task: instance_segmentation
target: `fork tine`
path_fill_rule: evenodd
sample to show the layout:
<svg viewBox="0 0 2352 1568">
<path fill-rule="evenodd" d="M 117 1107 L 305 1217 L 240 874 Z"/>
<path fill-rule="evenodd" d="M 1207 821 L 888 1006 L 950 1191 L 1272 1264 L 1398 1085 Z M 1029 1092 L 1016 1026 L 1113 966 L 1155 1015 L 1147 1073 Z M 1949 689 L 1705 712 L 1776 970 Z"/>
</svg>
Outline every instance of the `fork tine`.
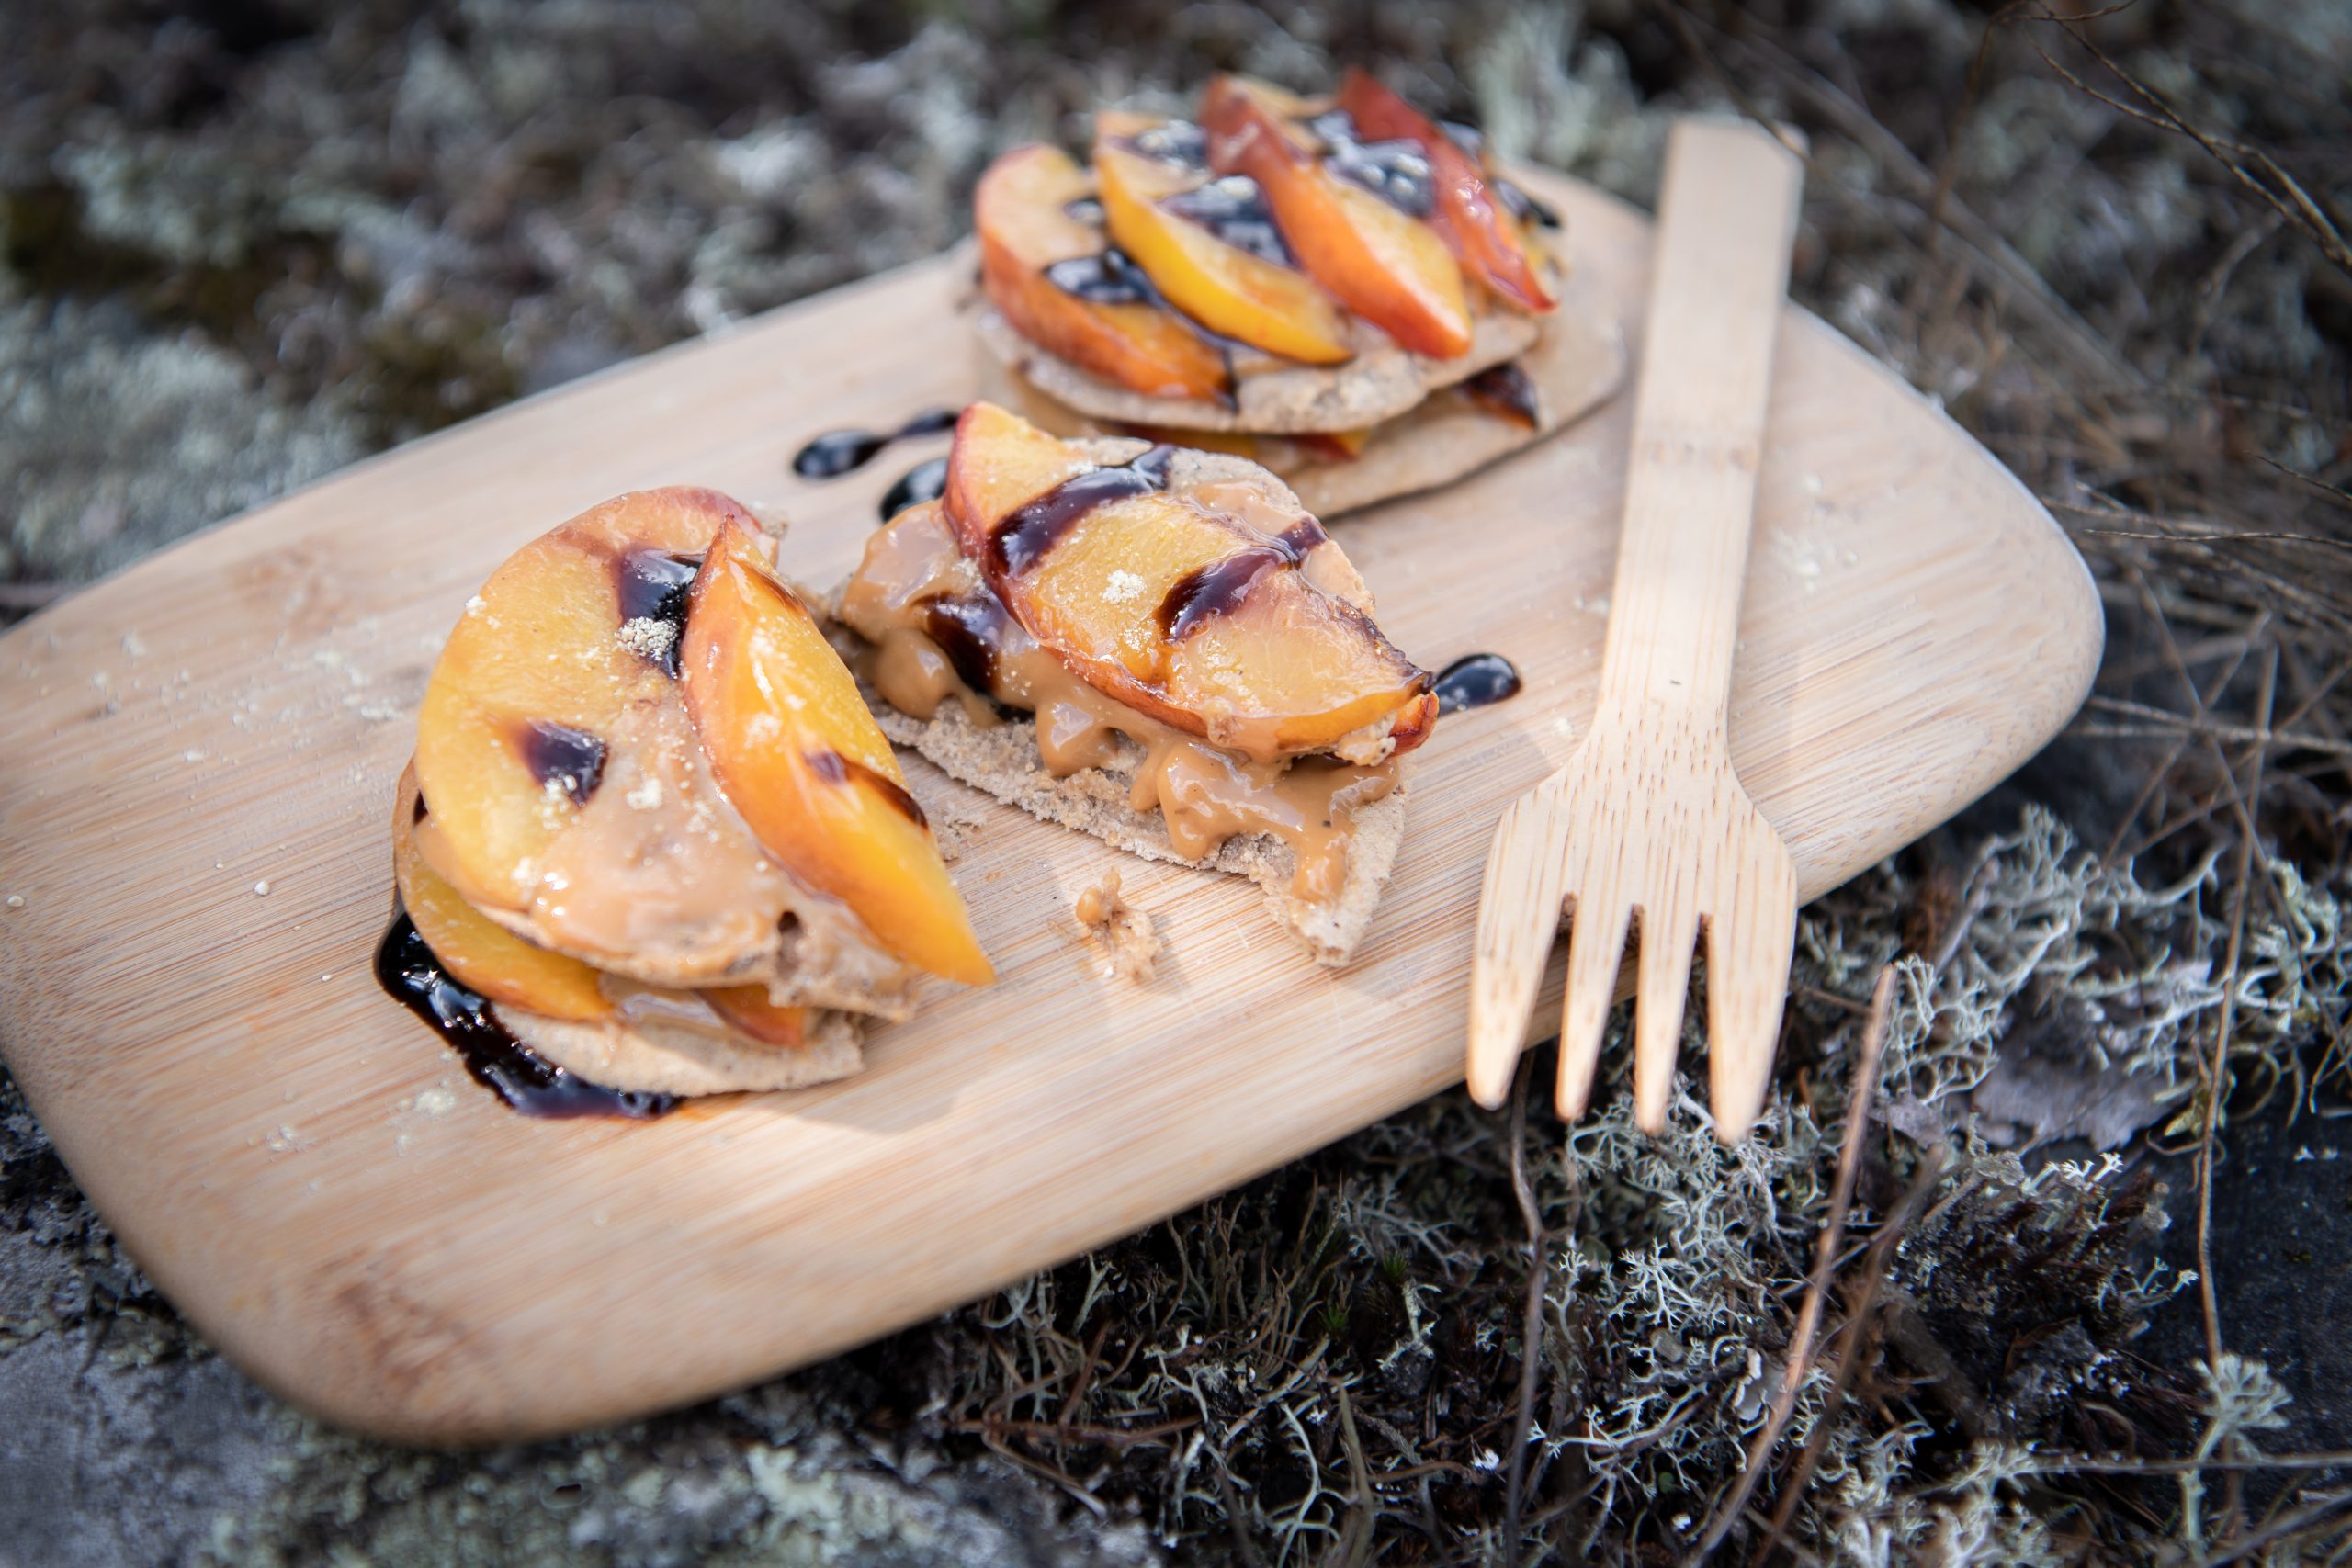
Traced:
<svg viewBox="0 0 2352 1568">
<path fill-rule="evenodd" d="M 1561 916 L 1567 823 L 1553 788 L 1541 786 L 1512 803 L 1501 818 L 1491 844 L 1480 894 L 1470 998 L 1466 1082 L 1473 1099 L 1491 1110 L 1500 1106 L 1507 1096 Z"/>
<path fill-rule="evenodd" d="M 1654 1135 L 1665 1128 L 1686 1004 L 1697 929 L 1697 915 L 1688 890 L 1679 886 L 1644 908 L 1641 914 L 1634 1027 L 1635 1049 L 1634 1089 L 1635 1125 Z"/>
<path fill-rule="evenodd" d="M 1708 990 L 1711 1096 L 1718 1137 L 1727 1145 L 1744 1137 L 1762 1110 L 1789 984 L 1797 905 L 1793 865 L 1786 851 L 1774 842 L 1778 853 L 1760 857 L 1742 869 L 1736 915 L 1710 920 Z"/>
<path fill-rule="evenodd" d="M 1580 1118 L 1589 1102 L 1606 1023 L 1611 1005 L 1631 914 L 1612 877 L 1603 876 L 1596 886 L 1577 889 L 1564 1001 L 1555 1099 L 1556 1111 L 1566 1121 Z"/>
</svg>

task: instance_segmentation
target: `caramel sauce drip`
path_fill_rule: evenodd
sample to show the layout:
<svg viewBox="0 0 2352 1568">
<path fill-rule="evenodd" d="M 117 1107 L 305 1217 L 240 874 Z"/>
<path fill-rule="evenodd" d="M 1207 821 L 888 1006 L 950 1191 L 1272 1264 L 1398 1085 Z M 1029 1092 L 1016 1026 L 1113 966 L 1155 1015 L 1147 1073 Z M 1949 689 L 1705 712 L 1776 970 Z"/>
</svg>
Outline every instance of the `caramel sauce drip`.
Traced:
<svg viewBox="0 0 2352 1568">
<path fill-rule="evenodd" d="M 895 709 L 927 721 L 950 699 L 961 702 L 971 721 L 985 728 L 1002 722 L 997 704 L 1033 714 L 1040 756 L 1055 778 L 1136 758 L 1127 804 L 1139 812 L 1159 809 L 1176 852 L 1203 860 L 1235 835 L 1270 834 L 1289 845 L 1295 859 L 1293 893 L 1315 902 L 1334 898 L 1345 884 L 1353 811 L 1395 789 L 1398 764 L 1393 760 L 1369 768 L 1316 757 L 1264 763 L 1216 747 L 1121 704 L 1078 679 L 1012 619 L 960 550 L 938 507 L 911 510 L 876 535 L 841 599 L 841 617 L 869 644 L 858 661 L 859 672 Z M 953 657 L 934 637 L 942 604 L 956 606 L 947 622 L 980 650 Z M 1283 514 L 1260 500 L 1286 537 L 1302 519 Z M 1340 554 L 1318 550 L 1301 535 L 1302 562 Z M 1363 595 L 1360 578 L 1332 592 Z M 993 615 L 971 609 L 980 600 L 995 607 Z"/>
</svg>

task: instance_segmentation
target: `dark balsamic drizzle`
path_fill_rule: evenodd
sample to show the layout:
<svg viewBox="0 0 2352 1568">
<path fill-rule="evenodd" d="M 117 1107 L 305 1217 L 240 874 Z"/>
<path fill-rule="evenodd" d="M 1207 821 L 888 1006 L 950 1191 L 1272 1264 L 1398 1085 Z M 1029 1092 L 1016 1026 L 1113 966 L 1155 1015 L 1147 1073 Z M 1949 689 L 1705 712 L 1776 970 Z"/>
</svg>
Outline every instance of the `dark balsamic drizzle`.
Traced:
<svg viewBox="0 0 2352 1568">
<path fill-rule="evenodd" d="M 1094 254 L 1073 257 L 1048 265 L 1043 271 L 1046 280 L 1062 292 L 1094 304 L 1155 304 L 1163 302 L 1145 274 L 1123 251 L 1114 246 Z"/>
<path fill-rule="evenodd" d="M 700 565 L 700 557 L 641 547 L 628 550 L 615 559 L 614 567 L 620 615 L 623 623 L 643 619 L 668 625 L 673 633 L 655 661 L 673 678 L 678 675 L 690 590 Z"/>
<path fill-rule="evenodd" d="M 514 743 L 521 759 L 542 787 L 553 785 L 579 804 L 585 804 L 600 784 L 606 758 L 607 746 L 601 738 L 584 730 L 544 719 L 525 720 L 514 732 Z"/>
<path fill-rule="evenodd" d="M 838 478 L 861 468 L 891 443 L 951 431 L 958 417 L 959 410 L 937 409 L 924 412 L 894 431 L 883 434 L 852 428 L 823 433 L 807 443 L 793 458 L 793 471 L 803 479 L 819 479 Z"/>
<path fill-rule="evenodd" d="M 1506 211 L 1521 223 L 1531 219 L 1543 229 L 1556 231 L 1563 227 L 1560 216 L 1555 209 L 1507 179 L 1498 176 L 1488 177 L 1487 185 Z"/>
<path fill-rule="evenodd" d="M 1148 158 L 1189 170 L 1205 170 L 1208 166 L 1207 138 L 1199 123 L 1184 120 L 1169 120 L 1151 127 L 1125 140 L 1125 145 Z"/>
<path fill-rule="evenodd" d="M 1177 448 L 1161 443 L 1148 449 L 1123 465 L 1094 468 L 1076 476 L 1011 513 L 998 524 L 989 539 L 990 564 L 996 573 L 1012 576 L 1023 575 L 1048 553 L 1068 530 L 1097 508 L 1115 501 L 1167 489 L 1169 467 Z"/>
<path fill-rule="evenodd" d="M 1238 349 L 1256 353 L 1249 345 L 1210 329 L 1167 299 L 1140 265 L 1114 245 L 1096 254 L 1071 258 L 1047 265 L 1043 275 L 1057 288 L 1087 302 L 1106 305 L 1144 304 L 1165 311 L 1217 351 L 1224 363 L 1225 378 L 1218 400 L 1229 408 L 1236 403 L 1232 389 L 1234 353 Z"/>
<path fill-rule="evenodd" d="M 887 523 L 910 507 L 939 499 L 944 493 L 949 461 L 944 457 L 925 461 L 907 472 L 886 492 L 879 504 L 880 519 Z"/>
<path fill-rule="evenodd" d="M 452 977 L 422 938 L 404 910 L 397 912 L 377 952 L 374 967 L 379 986 L 436 1032 L 461 1060 L 469 1075 L 516 1111 L 528 1116 L 555 1119 L 605 1116 L 640 1120 L 661 1117 L 676 1108 L 676 1097 L 657 1093 L 616 1090 L 583 1079 L 530 1051 L 498 1021 L 486 999 Z"/>
<path fill-rule="evenodd" d="M 1297 264 L 1276 225 L 1271 209 L 1257 181 L 1246 175 L 1233 175 L 1215 179 L 1195 188 L 1165 197 L 1158 204 L 1162 211 L 1199 225 L 1219 241 L 1273 265 L 1295 269 Z"/>
<path fill-rule="evenodd" d="M 1538 392 L 1532 380 L 1517 362 L 1506 362 L 1473 375 L 1461 384 L 1464 394 L 1487 411 L 1532 430 L 1540 424 Z"/>
<path fill-rule="evenodd" d="M 1008 640 L 1013 626 L 1009 613 L 994 592 L 981 592 L 942 595 L 923 602 L 924 632 L 947 658 L 967 688 L 979 694 L 993 694 L 996 667 L 996 649 Z"/>
<path fill-rule="evenodd" d="M 1171 585 L 1158 610 L 1159 624 L 1170 641 L 1182 641 L 1210 620 L 1230 613 L 1245 599 L 1251 587 L 1269 571 L 1296 567 L 1311 550 L 1329 537 L 1312 516 L 1302 516 L 1296 524 L 1266 544 L 1247 547 L 1221 559 L 1193 570 Z"/>
<path fill-rule="evenodd" d="M 853 778 L 865 782 L 883 796 L 887 802 L 919 828 L 927 827 L 927 818 L 918 801 L 899 784 L 873 768 L 831 750 L 808 752 L 805 759 L 817 775 L 836 785 L 846 785 Z"/>
<path fill-rule="evenodd" d="M 1326 143 L 1326 166 L 1336 175 L 1365 189 L 1410 217 L 1427 219 L 1434 209 L 1433 173 L 1427 155 L 1419 143 L 1405 138 L 1363 142 L 1351 116 L 1336 108 L 1308 119 L 1306 125 Z"/>
<path fill-rule="evenodd" d="M 1493 653 L 1476 653 L 1453 660 L 1437 676 L 1432 689 L 1439 701 L 1441 714 L 1485 706 L 1514 696 L 1523 688 L 1520 673 L 1506 659 Z"/>
</svg>

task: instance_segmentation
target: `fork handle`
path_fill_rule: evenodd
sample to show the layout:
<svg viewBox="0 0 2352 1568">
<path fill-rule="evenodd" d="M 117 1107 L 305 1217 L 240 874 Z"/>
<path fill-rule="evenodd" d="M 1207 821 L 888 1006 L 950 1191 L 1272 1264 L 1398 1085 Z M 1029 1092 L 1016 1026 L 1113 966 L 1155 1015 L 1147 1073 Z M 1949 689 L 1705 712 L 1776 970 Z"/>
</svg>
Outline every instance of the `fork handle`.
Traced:
<svg viewBox="0 0 2352 1568">
<path fill-rule="evenodd" d="M 1802 170 L 1798 155 L 1758 126 L 1728 120 L 1684 119 L 1671 127 L 1642 352 L 1622 532 L 1608 626 L 1596 728 L 1680 714 L 1696 722 L 1702 742 L 1722 741 L 1769 395 L 1770 369 L 1798 211 Z"/>
</svg>

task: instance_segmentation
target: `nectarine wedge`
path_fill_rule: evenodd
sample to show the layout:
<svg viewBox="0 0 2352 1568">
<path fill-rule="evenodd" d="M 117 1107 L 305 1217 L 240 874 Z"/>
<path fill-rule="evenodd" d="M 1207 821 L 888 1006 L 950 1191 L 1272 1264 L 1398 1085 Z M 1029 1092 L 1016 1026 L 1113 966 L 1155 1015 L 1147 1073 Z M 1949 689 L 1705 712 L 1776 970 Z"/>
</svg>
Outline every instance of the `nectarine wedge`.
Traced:
<svg viewBox="0 0 2352 1568">
<path fill-rule="evenodd" d="M 1123 467 L 1107 467 L 993 404 L 974 403 L 959 421 L 944 501 L 960 545 L 1020 625 L 1082 681 L 1127 705 L 1264 762 L 1333 747 L 1401 750 L 1419 742 L 1432 716 L 1429 678 L 1391 646 L 1359 604 L 1330 590 L 1354 574 L 1309 566 L 1340 547 L 1263 480 L 1231 479 L 1170 488 L 1174 451 L 1157 446 Z"/>
<path fill-rule="evenodd" d="M 1102 264 L 1107 243 L 1103 230 L 1072 216 L 1067 209 L 1093 191 L 1090 175 L 1058 149 L 1035 143 L 1013 149 L 998 158 L 982 175 L 975 194 L 974 215 L 985 294 L 1023 336 L 1058 356 L 1108 381 L 1153 397 L 1219 400 L 1230 391 L 1231 374 L 1224 355 L 1190 324 L 1156 302 L 1087 299 L 1063 284 L 1071 268 L 1084 272 L 1092 262 L 1096 282 L 1117 283 Z"/>
<path fill-rule="evenodd" d="M 1305 272 L 1231 242 L 1257 232 L 1244 227 L 1255 194 L 1230 188 L 1210 189 L 1209 171 L 1145 151 L 1156 123 L 1141 117 L 1105 112 L 1098 115 L 1092 156 L 1109 234 L 1173 306 L 1214 332 L 1283 357 L 1315 365 L 1340 364 L 1353 356 L 1349 323 L 1340 308 Z"/>
<path fill-rule="evenodd" d="M 966 984 L 987 985 L 994 976 L 920 809 L 907 792 L 897 761 L 847 670 L 806 606 L 772 574 L 769 551 L 752 528 L 731 522 L 719 530 L 694 582 L 680 660 L 686 704 L 720 787 L 767 851 L 807 885 L 846 902 L 883 946 L 917 967 Z"/>
<path fill-rule="evenodd" d="M 1338 102 L 1364 141 L 1405 141 L 1417 147 L 1429 166 L 1432 208 L 1428 222 L 1466 270 L 1505 299 L 1525 310 L 1541 312 L 1554 309 L 1557 303 L 1529 249 L 1522 226 L 1491 187 L 1479 161 L 1398 95 L 1359 68 L 1351 68 L 1343 81 Z"/>
<path fill-rule="evenodd" d="M 1370 190 L 1334 173 L 1290 124 L 1238 77 L 1214 78 L 1204 93 L 1202 118 L 1211 167 L 1221 174 L 1248 175 L 1262 192 L 1283 238 L 1308 274 L 1349 309 L 1388 333 L 1402 348 L 1434 358 L 1458 357 L 1470 350 L 1473 328 L 1460 266 L 1436 231 Z"/>
</svg>

